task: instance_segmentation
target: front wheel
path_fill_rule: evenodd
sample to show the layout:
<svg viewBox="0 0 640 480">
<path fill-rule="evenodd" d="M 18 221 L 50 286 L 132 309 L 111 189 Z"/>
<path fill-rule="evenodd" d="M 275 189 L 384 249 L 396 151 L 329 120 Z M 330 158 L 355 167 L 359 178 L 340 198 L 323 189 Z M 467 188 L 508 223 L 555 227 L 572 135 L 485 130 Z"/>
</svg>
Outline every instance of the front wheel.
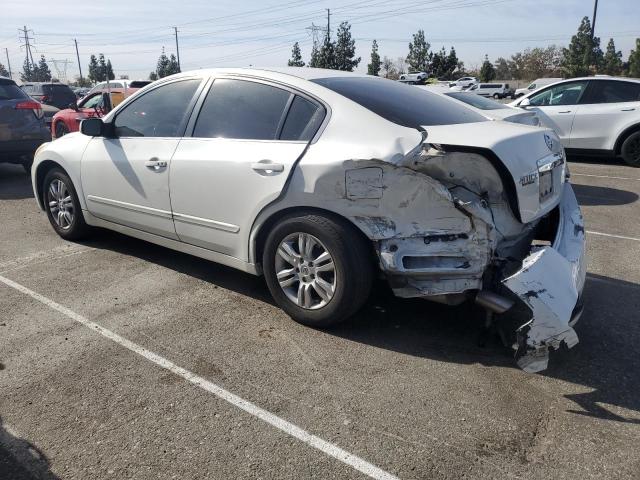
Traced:
<svg viewBox="0 0 640 480">
<path fill-rule="evenodd" d="M 267 238 L 263 255 L 263 266 L 266 282 L 273 297 L 279 306 L 297 322 L 314 327 L 326 327 L 340 323 L 361 308 L 369 296 L 373 274 L 373 266 L 370 255 L 370 247 L 351 225 L 322 215 L 308 214 L 309 215 L 287 217 L 275 226 Z"/>
<path fill-rule="evenodd" d="M 631 166 L 636 167 L 640 167 L 640 131 L 632 133 L 629 137 L 626 138 L 621 147 L 621 155 L 624 161 Z"/>
<path fill-rule="evenodd" d="M 43 199 L 46 212 L 51 225 L 59 236 L 67 240 L 77 240 L 85 237 L 89 231 L 89 227 L 85 222 L 82 211 L 75 189 L 71 180 L 65 172 L 58 168 L 54 168 L 47 173 L 43 182 Z"/>
</svg>

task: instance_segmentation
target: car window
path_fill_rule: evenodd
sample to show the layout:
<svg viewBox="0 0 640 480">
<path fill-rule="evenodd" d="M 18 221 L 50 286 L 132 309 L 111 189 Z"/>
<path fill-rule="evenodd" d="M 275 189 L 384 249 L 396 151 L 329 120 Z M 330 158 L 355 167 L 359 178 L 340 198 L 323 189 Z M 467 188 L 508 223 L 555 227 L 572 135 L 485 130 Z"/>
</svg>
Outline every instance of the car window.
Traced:
<svg viewBox="0 0 640 480">
<path fill-rule="evenodd" d="M 13 81 L 9 80 L 4 80 L 0 79 L 0 100 L 25 99 L 29 98 L 27 94 L 16 85 Z"/>
<path fill-rule="evenodd" d="M 281 140 L 300 140 L 307 141 L 311 140 L 323 121 L 324 117 L 324 108 L 300 96 L 296 96 L 292 103 L 286 118 L 280 137 Z"/>
<path fill-rule="evenodd" d="M 187 116 L 190 103 L 201 81 L 199 78 L 174 82 L 160 86 L 137 98 L 122 109 L 115 117 L 114 126 L 116 136 L 121 137 L 143 136 L 148 137 L 176 137 L 182 135 L 182 127 Z"/>
<path fill-rule="evenodd" d="M 82 109 L 83 108 L 92 108 L 101 107 L 103 104 L 103 99 L 102 94 L 95 94 L 90 97 L 80 105 Z"/>
<path fill-rule="evenodd" d="M 193 137 L 210 138 L 220 138 L 266 140 L 276 140 L 279 125 L 292 94 L 282 89 L 268 85 L 250 81 L 230 79 L 216 79 L 208 93 L 198 117 L 193 133 Z"/>
<path fill-rule="evenodd" d="M 622 81 L 606 80 L 595 80 L 590 82 L 585 94 L 580 103 L 585 104 L 612 103 L 640 101 L 640 83 Z"/>
<path fill-rule="evenodd" d="M 419 128 L 423 126 L 456 124 L 488 121 L 485 117 L 466 107 L 434 93 L 422 90 L 412 86 L 376 77 L 360 76 L 352 77 L 332 77 L 312 80 L 312 82 L 319 84 L 336 92 L 357 103 L 387 120 L 406 127 Z"/>
<path fill-rule="evenodd" d="M 578 104 L 588 82 L 586 81 L 579 81 L 577 82 L 573 82 L 565 83 L 551 87 L 529 98 L 531 106 L 549 106 L 572 105 Z"/>
<path fill-rule="evenodd" d="M 450 97 L 468 104 L 474 107 L 484 110 L 509 109 L 512 108 L 505 105 L 479 95 L 462 92 L 448 92 L 443 94 Z"/>
</svg>

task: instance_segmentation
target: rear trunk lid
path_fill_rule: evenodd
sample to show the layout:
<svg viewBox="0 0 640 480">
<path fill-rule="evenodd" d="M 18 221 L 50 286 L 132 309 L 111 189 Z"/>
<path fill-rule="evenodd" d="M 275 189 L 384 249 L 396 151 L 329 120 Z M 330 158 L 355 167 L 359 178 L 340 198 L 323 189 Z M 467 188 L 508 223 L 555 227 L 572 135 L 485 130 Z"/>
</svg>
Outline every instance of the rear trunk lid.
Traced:
<svg viewBox="0 0 640 480">
<path fill-rule="evenodd" d="M 511 178 L 516 195 L 520 220 L 525 224 L 546 214 L 558 204 L 565 179 L 565 159 L 564 150 L 557 135 L 551 130 L 511 123 L 481 122 L 477 123 L 423 127 L 427 132 L 426 143 L 454 149 L 484 151 L 485 155 L 495 157 L 506 169 Z"/>
<path fill-rule="evenodd" d="M 39 113 L 33 109 L 27 108 L 21 108 L 20 105 L 31 104 L 36 102 L 25 93 L 11 80 L 0 79 L 0 141 L 36 140 L 41 138 L 41 127 L 43 124 L 41 108 Z"/>
</svg>

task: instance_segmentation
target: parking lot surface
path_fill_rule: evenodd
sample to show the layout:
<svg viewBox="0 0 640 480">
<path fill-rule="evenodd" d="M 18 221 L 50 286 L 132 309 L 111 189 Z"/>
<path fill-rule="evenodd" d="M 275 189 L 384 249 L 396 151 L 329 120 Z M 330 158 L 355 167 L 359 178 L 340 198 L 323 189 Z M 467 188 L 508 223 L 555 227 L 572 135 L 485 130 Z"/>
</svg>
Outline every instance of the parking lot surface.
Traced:
<svg viewBox="0 0 640 480">
<path fill-rule="evenodd" d="M 396 299 L 380 284 L 362 312 L 341 327 L 322 332 L 296 324 L 275 307 L 262 280 L 188 255 L 101 230 L 89 242 L 69 243 L 57 237 L 33 199 L 30 181 L 19 166 L 0 166 L 0 479 L 368 478 L 436 478 L 617 479 L 640 478 L 640 171 L 606 159 L 576 159 L 570 163 L 571 176 L 587 222 L 589 262 L 585 313 L 576 328 L 581 342 L 571 350 L 552 353 L 549 369 L 540 375 L 522 373 L 497 338 L 479 346 L 483 313 L 470 306 L 448 308 L 424 302 Z"/>
</svg>

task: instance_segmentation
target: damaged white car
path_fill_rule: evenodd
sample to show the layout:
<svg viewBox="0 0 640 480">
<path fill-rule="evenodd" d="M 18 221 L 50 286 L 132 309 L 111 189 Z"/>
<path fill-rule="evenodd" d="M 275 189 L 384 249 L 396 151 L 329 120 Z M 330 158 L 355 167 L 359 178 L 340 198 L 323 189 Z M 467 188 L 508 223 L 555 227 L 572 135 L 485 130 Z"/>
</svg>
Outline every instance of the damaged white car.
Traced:
<svg viewBox="0 0 640 480">
<path fill-rule="evenodd" d="M 489 120 L 455 101 L 396 82 L 356 74 L 305 68 L 280 70 L 220 69 L 177 74 L 150 85 L 102 118 L 82 121 L 81 130 L 45 145 L 37 152 L 32 172 L 34 192 L 57 234 L 71 240 L 86 235 L 91 226 L 104 227 L 265 277 L 274 299 L 292 318 L 307 325 L 326 326 L 340 322 L 357 311 L 367 299 L 374 276 L 383 275 L 397 296 L 422 298 L 453 305 L 473 300 L 486 309 L 489 319 L 512 328 L 516 361 L 527 372 L 546 368 L 549 348 L 572 347 L 578 340 L 572 326 L 582 312 L 581 294 L 585 278 L 585 240 L 582 216 L 569 182 L 562 145 L 552 130 Z"/>
</svg>

